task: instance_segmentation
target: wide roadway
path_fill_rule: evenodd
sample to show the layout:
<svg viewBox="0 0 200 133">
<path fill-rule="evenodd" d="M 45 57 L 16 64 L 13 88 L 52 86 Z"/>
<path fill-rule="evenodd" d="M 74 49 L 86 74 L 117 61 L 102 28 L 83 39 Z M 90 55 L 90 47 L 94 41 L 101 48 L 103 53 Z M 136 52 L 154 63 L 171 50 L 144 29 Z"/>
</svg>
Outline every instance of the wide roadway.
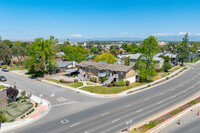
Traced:
<svg viewBox="0 0 200 133">
<path fill-rule="evenodd" d="M 110 99 L 106 99 L 96 98 L 77 93 L 73 91 L 58 87 L 38 81 L 19 75 L 17 75 L 11 72 L 7 73 L 0 72 L 8 78 L 8 83 L 13 84 L 15 81 L 17 86 L 23 89 L 31 91 L 36 95 L 42 92 L 45 96 L 44 98 L 50 101 L 52 107 L 49 113 L 44 117 L 37 121 L 33 123 L 18 129 L 13 130 L 13 132 L 22 133 L 89 133 L 102 133 L 119 132 L 126 127 L 126 121 L 132 120 L 133 121 L 132 125 L 136 124 L 156 115 L 174 106 L 196 94 L 199 93 L 200 88 L 199 87 L 200 73 L 199 75 L 200 68 L 200 64 L 196 64 L 190 69 L 174 79 L 162 84 L 140 92 L 135 93 L 131 95 L 123 97 Z M 67 123 L 62 123 L 60 122 L 65 119 L 67 119 Z M 51 96 L 53 92 L 55 94 L 52 98 Z"/>
</svg>

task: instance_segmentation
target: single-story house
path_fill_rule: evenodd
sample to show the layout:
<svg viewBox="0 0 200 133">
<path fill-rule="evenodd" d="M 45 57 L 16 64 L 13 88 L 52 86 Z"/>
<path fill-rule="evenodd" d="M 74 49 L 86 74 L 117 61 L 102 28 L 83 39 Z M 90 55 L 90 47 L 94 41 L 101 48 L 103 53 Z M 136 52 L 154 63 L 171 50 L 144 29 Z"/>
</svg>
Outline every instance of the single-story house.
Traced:
<svg viewBox="0 0 200 133">
<path fill-rule="evenodd" d="M 14 64 L 15 64 L 20 61 L 23 62 L 29 58 L 28 56 L 13 56 L 11 59 L 11 63 Z"/>
<path fill-rule="evenodd" d="M 78 70 L 80 74 L 78 75 L 80 80 L 88 80 L 93 77 L 97 78 L 97 81 L 101 83 L 102 83 L 102 79 L 104 77 L 108 78 L 107 79 L 107 80 L 103 82 L 103 84 L 108 84 L 113 82 L 116 81 L 120 80 L 127 81 L 127 80 L 131 82 L 129 83 L 132 83 L 136 81 L 136 71 L 134 66 L 129 66 L 114 64 L 109 64 L 105 62 L 93 62 L 83 61 L 76 66 L 78 66 Z"/>
<path fill-rule="evenodd" d="M 76 68 L 76 67 L 78 63 L 74 61 L 57 61 L 58 66 L 60 71 L 62 72 L 67 69 L 69 69 Z"/>
<path fill-rule="evenodd" d="M 2 90 L 4 91 L 0 91 L 0 108 L 1 108 L 7 105 L 8 103 L 7 99 L 7 95 L 6 90 Z"/>
<path fill-rule="evenodd" d="M 135 66 L 136 61 L 141 57 L 141 54 L 139 53 L 135 54 L 131 54 L 123 55 L 119 55 L 116 57 L 120 60 L 122 61 L 120 62 L 123 62 L 123 58 L 129 57 L 130 61 L 129 65 L 131 66 Z M 152 59 L 155 60 L 157 63 L 155 69 L 161 69 L 164 63 L 164 59 L 159 57 L 156 57 L 156 56 Z"/>
<path fill-rule="evenodd" d="M 89 61 L 93 61 L 93 57 L 96 55 L 91 54 L 87 54 L 86 57 L 88 60 Z"/>
<path fill-rule="evenodd" d="M 178 56 L 176 54 L 164 53 L 157 53 L 156 56 L 159 57 L 161 55 L 168 56 L 172 59 L 170 61 L 175 67 L 178 63 Z"/>
</svg>

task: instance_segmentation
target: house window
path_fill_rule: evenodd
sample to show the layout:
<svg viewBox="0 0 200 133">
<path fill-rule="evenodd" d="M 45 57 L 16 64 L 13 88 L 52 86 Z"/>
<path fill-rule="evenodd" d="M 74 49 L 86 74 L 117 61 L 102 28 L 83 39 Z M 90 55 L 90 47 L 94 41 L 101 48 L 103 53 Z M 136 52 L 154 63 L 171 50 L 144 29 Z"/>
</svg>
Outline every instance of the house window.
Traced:
<svg viewBox="0 0 200 133">
<path fill-rule="evenodd" d="M 123 72 L 121 71 L 120 70 L 119 75 L 123 75 Z"/>
<path fill-rule="evenodd" d="M 91 72 L 91 69 L 89 68 L 87 68 L 87 72 Z"/>
</svg>

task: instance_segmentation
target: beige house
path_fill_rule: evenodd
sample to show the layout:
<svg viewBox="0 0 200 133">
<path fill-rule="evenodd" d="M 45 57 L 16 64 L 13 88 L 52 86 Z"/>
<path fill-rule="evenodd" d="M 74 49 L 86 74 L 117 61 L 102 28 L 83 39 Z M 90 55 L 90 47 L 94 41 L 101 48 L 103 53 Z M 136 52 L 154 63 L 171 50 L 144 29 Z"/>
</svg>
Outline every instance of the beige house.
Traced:
<svg viewBox="0 0 200 133">
<path fill-rule="evenodd" d="M 136 74 L 135 67 L 131 66 L 120 65 L 116 64 L 109 64 L 107 63 L 93 62 L 84 61 L 77 65 L 78 66 L 78 70 L 80 74 L 78 75 L 80 80 L 85 81 L 83 80 L 88 80 L 93 77 L 97 78 L 97 81 L 101 83 L 102 83 L 102 78 L 105 77 L 107 77 L 107 80 L 103 82 L 103 84 L 108 84 L 113 82 L 116 81 L 120 80 L 127 81 L 127 80 L 131 82 L 129 83 L 132 83 L 136 81 Z"/>
</svg>

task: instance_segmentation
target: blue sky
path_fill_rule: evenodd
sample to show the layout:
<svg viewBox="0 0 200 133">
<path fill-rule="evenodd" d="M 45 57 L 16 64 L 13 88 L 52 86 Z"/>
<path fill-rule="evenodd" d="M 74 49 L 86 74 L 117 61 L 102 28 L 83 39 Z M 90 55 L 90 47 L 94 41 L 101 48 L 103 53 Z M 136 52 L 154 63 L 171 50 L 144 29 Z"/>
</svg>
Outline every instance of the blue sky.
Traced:
<svg viewBox="0 0 200 133">
<path fill-rule="evenodd" d="M 154 35 L 159 37 L 168 36 L 183 36 L 184 32 L 189 32 L 191 36 L 195 36 L 200 38 L 200 7 L 200 0 L 0 0 L 0 34 L 3 39 L 20 40 L 31 40 L 37 37 L 42 37 L 46 38 L 53 34 L 58 39 L 74 38 L 81 39 L 104 38 L 118 38 L 133 37 L 142 38 Z"/>
</svg>

